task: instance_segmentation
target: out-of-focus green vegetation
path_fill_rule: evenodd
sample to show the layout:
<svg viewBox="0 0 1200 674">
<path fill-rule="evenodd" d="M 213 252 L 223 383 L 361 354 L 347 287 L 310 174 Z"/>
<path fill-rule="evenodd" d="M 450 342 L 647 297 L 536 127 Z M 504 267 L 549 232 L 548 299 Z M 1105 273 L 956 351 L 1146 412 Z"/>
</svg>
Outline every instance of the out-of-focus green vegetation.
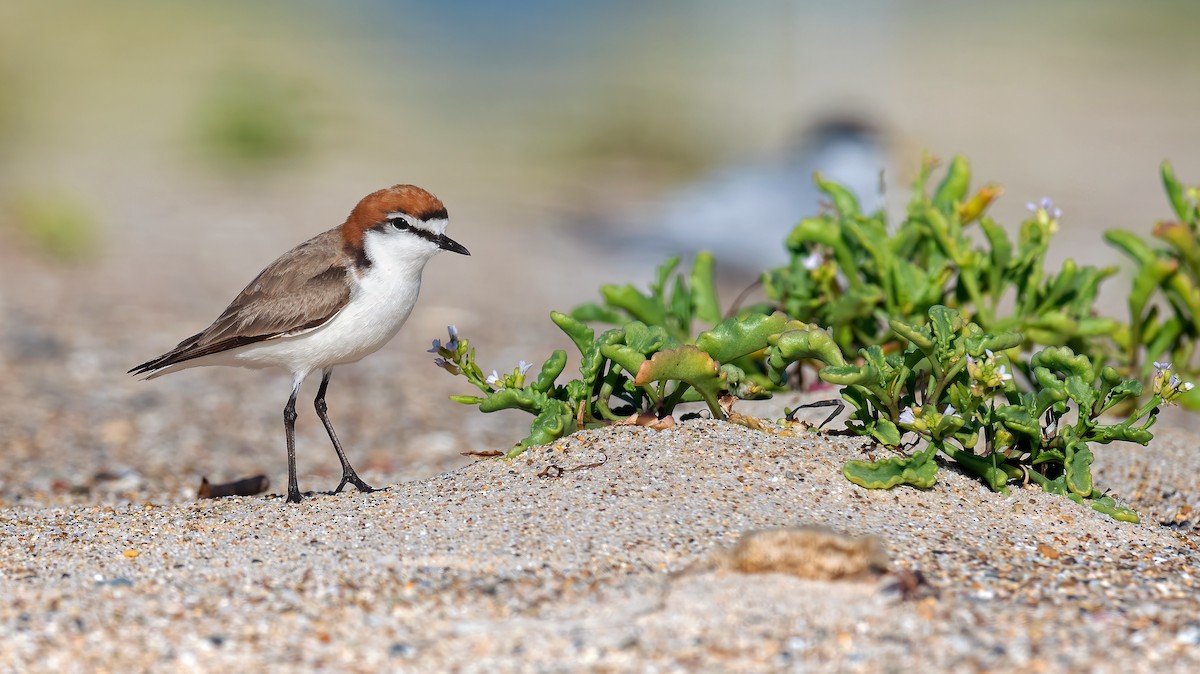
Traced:
<svg viewBox="0 0 1200 674">
<path fill-rule="evenodd" d="M 76 263 L 85 262 L 96 257 L 100 249 L 102 225 L 93 213 L 82 201 L 68 193 L 59 191 L 34 194 L 21 194 L 11 201 L 9 224 L 19 237 L 46 257 L 61 263 Z"/>
<path fill-rule="evenodd" d="M 204 156 L 221 168 L 238 168 L 262 169 L 275 167 L 302 157 L 313 145 L 313 125 L 310 118 L 308 89 L 298 82 L 265 70 L 242 66 L 226 69 L 219 73 L 201 101 L 194 120 L 193 137 Z"/>
</svg>

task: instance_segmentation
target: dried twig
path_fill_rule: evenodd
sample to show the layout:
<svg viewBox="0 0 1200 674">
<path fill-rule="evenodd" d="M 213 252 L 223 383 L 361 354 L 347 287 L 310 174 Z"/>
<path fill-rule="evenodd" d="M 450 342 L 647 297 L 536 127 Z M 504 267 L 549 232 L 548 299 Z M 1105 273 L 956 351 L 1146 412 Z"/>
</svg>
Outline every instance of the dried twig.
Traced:
<svg viewBox="0 0 1200 674">
<path fill-rule="evenodd" d="M 596 462 L 578 465 L 570 468 L 564 468 L 552 463 L 548 466 L 536 475 L 539 477 L 552 478 L 560 478 L 564 473 L 599 467 L 603 465 L 607 462 L 608 458 L 607 454 L 602 454 L 602 458 Z"/>
<path fill-rule="evenodd" d="M 794 416 L 797 411 L 801 409 L 824 407 L 835 407 L 836 409 L 822 422 L 817 426 L 818 431 L 831 421 L 839 414 L 844 411 L 846 405 L 842 400 L 838 399 L 817 401 L 812 403 L 800 405 L 786 413 L 786 419 L 789 421 L 795 421 Z"/>
<path fill-rule="evenodd" d="M 504 455 L 506 452 L 499 450 L 474 450 L 470 451 L 461 452 L 460 455 L 481 458 L 491 458 Z"/>
</svg>

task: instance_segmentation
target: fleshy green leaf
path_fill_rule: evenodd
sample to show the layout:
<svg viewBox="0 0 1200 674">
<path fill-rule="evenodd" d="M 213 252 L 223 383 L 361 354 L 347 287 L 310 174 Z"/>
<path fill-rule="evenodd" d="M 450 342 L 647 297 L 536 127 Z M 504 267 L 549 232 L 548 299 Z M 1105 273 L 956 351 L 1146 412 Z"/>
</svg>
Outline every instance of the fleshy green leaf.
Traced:
<svg viewBox="0 0 1200 674">
<path fill-rule="evenodd" d="M 901 444 L 902 434 L 898 427 L 890 420 L 886 418 L 880 417 L 871 424 L 868 429 L 871 436 L 884 445 L 890 447 L 897 447 Z"/>
<path fill-rule="evenodd" d="M 892 457 L 875 462 L 856 460 L 849 461 L 844 465 L 843 474 L 848 480 L 860 486 L 871 489 L 889 489 L 898 485 L 905 484 L 922 489 L 932 488 L 936 482 L 937 465 L 932 456 L 935 450 L 931 448 L 910 457 Z"/>
<path fill-rule="evenodd" d="M 1064 467 L 1065 471 L 1064 475 L 1067 487 L 1073 493 L 1086 497 L 1092 493 L 1093 487 L 1090 467 L 1094 459 L 1092 452 L 1087 447 L 1085 443 L 1066 447 Z"/>
<path fill-rule="evenodd" d="M 555 381 L 565 368 L 567 360 L 567 353 L 563 350 L 555 350 L 549 358 L 544 363 L 535 382 L 531 385 L 533 389 L 546 394 L 554 385 Z"/>
<path fill-rule="evenodd" d="M 984 483 L 994 492 L 1008 493 L 1006 484 L 1011 477 L 1002 467 L 994 464 L 994 457 L 980 457 L 968 451 L 963 450 L 947 445 L 942 449 L 967 470 L 983 479 Z"/>
<path fill-rule="evenodd" d="M 810 326 L 790 319 L 783 312 L 776 312 L 770 315 L 756 314 L 723 320 L 710 330 L 702 333 L 696 338 L 696 346 L 710 355 L 719 363 L 726 363 L 763 349 L 769 347 L 768 337 L 790 330 L 806 329 Z"/>
<path fill-rule="evenodd" d="M 714 274 L 714 265 L 715 261 L 711 252 L 701 251 L 696 257 L 693 263 L 690 279 L 693 304 L 696 316 L 707 323 L 714 325 L 721 321 L 722 315 L 716 289 Z"/>
<path fill-rule="evenodd" d="M 624 310 L 637 320 L 650 325 L 661 325 L 665 323 L 666 311 L 662 302 L 653 297 L 645 295 L 633 285 L 618 286 L 609 284 L 602 286 L 601 291 L 603 297 L 608 304 Z"/>
<path fill-rule="evenodd" d="M 840 349 L 829 335 L 823 330 L 813 328 L 787 331 L 769 338 L 769 343 L 773 345 L 772 358 L 777 354 L 781 363 L 785 364 L 804 359 L 819 360 L 827 365 L 840 366 L 845 364 L 845 360 Z"/>
<path fill-rule="evenodd" d="M 649 355 L 662 348 L 667 344 L 669 338 L 665 329 L 659 325 L 649 326 L 639 321 L 633 321 L 623 326 L 625 332 L 623 341 L 625 345 L 642 355 Z"/>
<path fill-rule="evenodd" d="M 647 360 L 645 355 L 639 350 L 623 344 L 609 344 L 601 347 L 601 353 L 607 358 L 611 360 L 628 372 L 633 373 L 637 373 L 643 364 Z"/>
<path fill-rule="evenodd" d="M 658 352 L 640 366 L 634 381 L 637 386 L 648 386 L 651 382 L 666 381 L 678 381 L 685 382 L 694 388 L 703 398 L 716 418 L 725 418 L 718 403 L 718 398 L 725 388 L 725 381 L 717 363 L 709 355 L 693 345 L 685 345 L 675 349 Z"/>
<path fill-rule="evenodd" d="M 622 322 L 622 316 L 617 312 L 594 303 L 585 303 L 577 307 L 571 311 L 570 316 L 578 321 L 614 324 Z"/>
<path fill-rule="evenodd" d="M 1182 185 L 1175 176 L 1173 168 L 1169 162 L 1164 160 L 1160 167 L 1162 181 L 1169 200 L 1176 214 L 1181 221 L 1188 222 L 1195 219 L 1195 215 L 1193 207 L 1188 201 L 1184 194 L 1184 190 Z"/>
<path fill-rule="evenodd" d="M 574 343 L 580 351 L 584 351 L 593 344 L 595 337 L 595 331 L 575 317 L 555 311 L 551 313 L 551 319 Z"/>
<path fill-rule="evenodd" d="M 819 375 L 822 380 L 828 383 L 841 386 L 848 386 L 858 384 L 867 384 L 876 382 L 880 379 L 878 369 L 870 365 L 843 365 L 839 366 L 828 366 L 820 370 Z"/>
<path fill-rule="evenodd" d="M 815 172 L 814 177 L 814 182 L 819 189 L 830 197 L 839 214 L 843 217 L 861 215 L 860 207 L 857 199 L 852 192 L 841 185 L 824 179 L 820 172 Z"/>
<path fill-rule="evenodd" d="M 1093 509 L 1109 516 L 1116 520 L 1125 522 L 1136 523 L 1140 522 L 1140 518 L 1135 511 L 1127 507 L 1121 506 L 1116 504 L 1115 500 L 1110 497 L 1106 496 L 1088 500 L 1087 505 Z"/>
<path fill-rule="evenodd" d="M 957 155 L 951 161 L 947 169 L 947 173 L 937 188 L 932 199 L 933 206 L 948 214 L 954 207 L 965 199 L 969 189 L 970 179 L 970 165 L 964 156 Z"/>
</svg>

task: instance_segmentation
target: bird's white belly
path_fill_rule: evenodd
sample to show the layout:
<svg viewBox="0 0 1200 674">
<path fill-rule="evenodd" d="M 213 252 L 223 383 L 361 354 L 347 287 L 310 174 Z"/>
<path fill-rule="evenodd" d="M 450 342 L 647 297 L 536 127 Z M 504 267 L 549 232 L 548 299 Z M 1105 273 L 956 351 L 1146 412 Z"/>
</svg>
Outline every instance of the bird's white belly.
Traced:
<svg viewBox="0 0 1200 674">
<path fill-rule="evenodd" d="M 229 351 L 231 365 L 254 368 L 269 367 L 282 367 L 296 374 L 305 374 L 335 365 L 354 362 L 377 350 L 392 339 L 408 318 L 416 302 L 420 287 L 420 269 L 414 274 L 388 274 L 381 270 L 372 269 L 357 281 L 347 305 L 328 321 L 320 326 L 296 334 L 275 338 Z"/>
</svg>

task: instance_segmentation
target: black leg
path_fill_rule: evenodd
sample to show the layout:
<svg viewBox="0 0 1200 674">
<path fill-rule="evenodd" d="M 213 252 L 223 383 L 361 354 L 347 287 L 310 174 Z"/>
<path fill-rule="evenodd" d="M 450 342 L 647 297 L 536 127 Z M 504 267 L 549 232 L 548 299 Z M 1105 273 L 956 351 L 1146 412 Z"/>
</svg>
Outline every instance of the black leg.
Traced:
<svg viewBox="0 0 1200 674">
<path fill-rule="evenodd" d="M 332 493 L 339 493 L 348 483 L 354 485 L 360 492 L 372 492 L 377 490 L 366 483 L 358 476 L 348 460 L 337 437 L 334 429 L 328 417 L 325 396 L 332 370 L 328 369 L 323 371 L 323 375 L 317 395 L 314 401 L 314 405 L 318 416 L 324 425 L 331 440 L 342 467 L 343 473 L 342 479 L 337 487 Z"/>
<path fill-rule="evenodd" d="M 296 399 L 301 384 L 297 381 L 284 409 L 284 416 L 287 448 L 288 468 L 288 493 L 286 501 L 292 503 L 298 503 L 302 501 L 302 496 L 298 488 L 295 453 L 295 445 L 294 428 L 297 415 L 295 408 Z"/>
</svg>

